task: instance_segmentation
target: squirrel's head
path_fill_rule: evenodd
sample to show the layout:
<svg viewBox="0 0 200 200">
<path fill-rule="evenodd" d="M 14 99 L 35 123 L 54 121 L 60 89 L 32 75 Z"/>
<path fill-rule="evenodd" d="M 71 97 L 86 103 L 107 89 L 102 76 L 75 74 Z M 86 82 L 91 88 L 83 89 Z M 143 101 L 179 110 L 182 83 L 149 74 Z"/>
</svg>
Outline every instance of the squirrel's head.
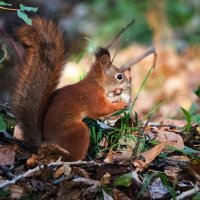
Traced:
<svg viewBox="0 0 200 200">
<path fill-rule="evenodd" d="M 109 92 L 113 91 L 117 88 L 126 89 L 130 88 L 130 84 L 126 76 L 123 72 L 120 71 L 120 69 L 113 65 L 111 60 L 109 51 L 108 50 L 103 48 L 99 48 L 96 53 L 96 59 L 94 64 L 95 66 L 95 70 L 97 70 L 99 72 L 95 75 L 101 75 L 101 84 L 107 92 Z"/>
</svg>

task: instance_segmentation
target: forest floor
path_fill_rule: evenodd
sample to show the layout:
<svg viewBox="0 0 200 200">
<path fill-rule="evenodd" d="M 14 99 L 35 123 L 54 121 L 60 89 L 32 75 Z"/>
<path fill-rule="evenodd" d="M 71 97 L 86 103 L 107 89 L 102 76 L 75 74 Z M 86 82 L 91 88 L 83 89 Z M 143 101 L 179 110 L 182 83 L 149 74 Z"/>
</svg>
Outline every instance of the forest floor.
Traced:
<svg viewBox="0 0 200 200">
<path fill-rule="evenodd" d="M 158 47 L 156 67 L 148 77 L 147 74 L 151 66 L 152 60 L 150 56 L 134 66 L 128 74 L 132 80 L 132 101 L 137 94 L 144 79 L 148 78 L 133 107 L 132 114 L 128 111 L 117 115 L 117 120 L 112 127 L 102 122 L 89 119 L 85 120 L 91 131 L 91 144 L 87 158 L 83 161 L 68 162 L 66 153 L 52 145 L 43 145 L 36 154 L 29 152 L 23 145 L 7 135 L 6 132 L 12 132 L 15 124 L 14 120 L 6 119 L 10 117 L 9 108 L 1 107 L 2 118 L 0 118 L 0 130 L 1 134 L 0 155 L 0 199 L 96 199 L 120 200 L 137 199 L 200 199 L 200 139 L 200 116 L 199 112 L 200 94 L 199 82 L 200 72 L 200 60 L 197 54 L 199 47 L 191 47 L 179 54 L 170 48 Z M 119 52 L 114 61 L 119 67 L 129 60 L 142 54 L 148 48 L 134 45 Z M 69 62 L 68 67 L 88 66 L 89 58 L 84 58 L 79 63 Z"/>
</svg>

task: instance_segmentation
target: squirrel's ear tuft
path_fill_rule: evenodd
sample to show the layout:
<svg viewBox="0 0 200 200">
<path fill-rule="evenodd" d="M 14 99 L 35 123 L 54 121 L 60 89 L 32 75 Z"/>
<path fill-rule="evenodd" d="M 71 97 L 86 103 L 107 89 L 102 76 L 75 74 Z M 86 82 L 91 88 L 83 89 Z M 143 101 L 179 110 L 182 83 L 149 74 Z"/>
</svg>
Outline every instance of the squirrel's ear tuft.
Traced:
<svg viewBox="0 0 200 200">
<path fill-rule="evenodd" d="M 110 54 L 108 50 L 104 48 L 99 47 L 96 52 L 95 54 L 96 58 L 100 58 L 104 55 L 108 55 L 110 58 Z"/>
<path fill-rule="evenodd" d="M 99 47 L 95 54 L 96 56 L 96 60 L 99 60 L 100 66 L 104 67 L 108 66 L 111 62 L 110 58 L 110 54 L 108 50 L 104 48 Z"/>
</svg>

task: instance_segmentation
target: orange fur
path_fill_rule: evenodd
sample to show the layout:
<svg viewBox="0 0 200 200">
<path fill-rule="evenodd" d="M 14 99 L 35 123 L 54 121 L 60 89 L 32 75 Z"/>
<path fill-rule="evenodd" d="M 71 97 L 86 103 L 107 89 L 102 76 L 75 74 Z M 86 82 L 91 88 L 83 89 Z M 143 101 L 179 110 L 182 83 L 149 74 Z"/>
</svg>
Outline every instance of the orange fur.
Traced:
<svg viewBox="0 0 200 200">
<path fill-rule="evenodd" d="M 57 28 L 52 21 L 47 21 L 37 17 L 33 19 L 33 26 L 22 26 L 17 33 L 20 39 L 27 47 L 26 60 L 23 66 L 19 70 L 19 80 L 14 97 L 14 106 L 15 114 L 18 120 L 24 136 L 25 143 L 33 150 L 38 149 L 42 142 L 49 143 L 54 143 L 69 151 L 69 156 L 71 160 L 77 160 L 84 159 L 89 146 L 89 129 L 83 121 L 83 117 L 90 117 L 95 119 L 106 116 L 127 106 L 123 101 L 113 103 L 108 99 L 107 94 L 123 85 L 129 85 L 128 81 L 125 76 L 111 63 L 109 52 L 105 49 L 100 49 L 96 54 L 96 59 L 85 79 L 75 84 L 66 86 L 55 91 L 64 63 L 64 44 L 61 32 Z M 118 80 L 116 77 L 119 73 L 123 75 L 123 80 Z"/>
</svg>

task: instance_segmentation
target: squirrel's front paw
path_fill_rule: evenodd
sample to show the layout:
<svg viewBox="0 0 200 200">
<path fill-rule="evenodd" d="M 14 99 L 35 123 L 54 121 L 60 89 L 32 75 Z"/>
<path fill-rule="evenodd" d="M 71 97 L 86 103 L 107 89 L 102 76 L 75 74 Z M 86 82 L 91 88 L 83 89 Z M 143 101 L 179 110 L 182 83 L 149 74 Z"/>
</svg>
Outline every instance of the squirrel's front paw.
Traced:
<svg viewBox="0 0 200 200">
<path fill-rule="evenodd" d="M 126 108 L 128 106 L 127 103 L 126 103 L 123 101 L 119 101 L 114 103 L 113 102 L 114 106 L 115 104 L 116 110 L 120 110 Z"/>
</svg>

